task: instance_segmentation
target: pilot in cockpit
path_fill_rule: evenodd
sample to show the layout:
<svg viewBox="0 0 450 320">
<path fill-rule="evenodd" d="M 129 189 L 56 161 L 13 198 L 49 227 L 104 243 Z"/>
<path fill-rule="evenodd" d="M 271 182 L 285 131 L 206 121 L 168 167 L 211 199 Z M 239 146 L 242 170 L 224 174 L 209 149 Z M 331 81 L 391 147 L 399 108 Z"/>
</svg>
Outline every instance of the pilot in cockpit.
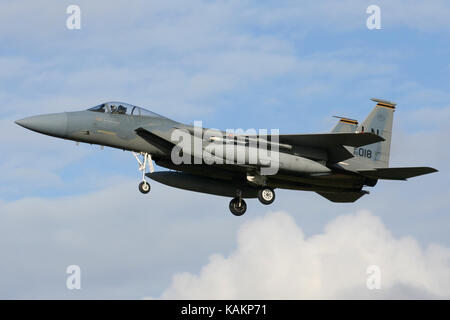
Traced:
<svg viewBox="0 0 450 320">
<path fill-rule="evenodd" d="M 126 114 L 127 108 L 122 105 L 119 105 L 117 111 L 118 114 Z"/>
</svg>

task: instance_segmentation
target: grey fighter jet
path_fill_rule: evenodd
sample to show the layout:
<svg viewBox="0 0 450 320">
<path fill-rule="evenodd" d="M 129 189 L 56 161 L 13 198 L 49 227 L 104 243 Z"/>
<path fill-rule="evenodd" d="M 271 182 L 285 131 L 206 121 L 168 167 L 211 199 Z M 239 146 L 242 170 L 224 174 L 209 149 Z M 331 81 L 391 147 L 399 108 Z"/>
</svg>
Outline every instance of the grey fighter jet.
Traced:
<svg viewBox="0 0 450 320">
<path fill-rule="evenodd" d="M 389 167 L 389 161 L 393 116 L 396 104 L 385 100 L 373 99 L 377 104 L 367 118 L 360 124 L 355 120 L 340 117 L 336 126 L 330 133 L 316 134 L 235 134 L 183 124 L 137 106 L 121 102 L 107 102 L 83 111 L 40 115 L 17 120 L 17 124 L 34 131 L 55 137 L 131 151 L 138 161 L 143 176 L 138 189 L 145 194 L 150 191 L 150 186 L 145 177 L 173 187 L 232 198 L 228 207 L 233 214 L 239 216 L 245 213 L 247 205 L 243 198 L 257 198 L 266 206 L 275 200 L 274 188 L 313 191 L 333 202 L 353 202 L 369 192 L 363 187 L 374 187 L 379 179 L 401 180 L 438 171 L 429 167 Z M 161 167 L 170 169 L 154 172 L 153 161 Z M 195 146 L 187 149 L 186 145 Z"/>
</svg>

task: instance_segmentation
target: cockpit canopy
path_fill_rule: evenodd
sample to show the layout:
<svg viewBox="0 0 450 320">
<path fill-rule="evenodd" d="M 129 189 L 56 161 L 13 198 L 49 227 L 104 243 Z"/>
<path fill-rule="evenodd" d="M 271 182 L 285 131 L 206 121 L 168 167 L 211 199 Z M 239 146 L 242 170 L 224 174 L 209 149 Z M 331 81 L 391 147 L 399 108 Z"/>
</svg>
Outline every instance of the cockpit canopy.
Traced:
<svg viewBox="0 0 450 320">
<path fill-rule="evenodd" d="M 165 117 L 140 107 L 132 105 L 127 103 L 119 102 L 107 102 L 88 109 L 88 111 L 98 112 L 101 113 L 122 114 L 138 116 L 145 116 L 161 118 L 165 118 Z"/>
</svg>

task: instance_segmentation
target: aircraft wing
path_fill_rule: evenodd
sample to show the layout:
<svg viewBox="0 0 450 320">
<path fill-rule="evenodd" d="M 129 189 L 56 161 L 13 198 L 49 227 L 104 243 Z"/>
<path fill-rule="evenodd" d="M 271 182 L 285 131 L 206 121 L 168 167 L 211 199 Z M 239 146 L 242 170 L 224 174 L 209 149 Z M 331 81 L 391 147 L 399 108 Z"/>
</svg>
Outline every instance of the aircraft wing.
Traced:
<svg viewBox="0 0 450 320">
<path fill-rule="evenodd" d="M 371 144 L 385 140 L 383 138 L 373 133 L 325 133 L 323 134 L 287 134 L 275 136 L 278 138 L 279 145 L 286 147 L 303 147 L 322 150 L 326 152 L 326 158 L 321 160 L 325 160 L 331 163 L 336 163 L 353 157 L 352 153 L 343 146 L 358 147 Z M 139 128 L 135 130 L 137 134 L 150 143 L 154 144 L 164 150 L 170 151 L 174 145 L 170 140 L 144 128 Z M 246 138 L 254 139 L 259 137 L 251 136 L 246 136 Z M 274 136 L 272 134 L 270 141 L 273 141 Z"/>
<path fill-rule="evenodd" d="M 295 134 L 279 135 L 279 139 L 280 143 L 284 143 L 294 145 L 306 146 L 320 148 L 331 148 L 337 146 L 337 145 L 344 146 L 358 147 L 382 141 L 385 141 L 382 137 L 377 135 L 373 133 L 325 133 L 323 134 Z"/>
<path fill-rule="evenodd" d="M 334 133 L 312 134 L 285 134 L 277 136 L 280 145 L 289 146 L 292 148 L 296 147 L 300 147 L 323 150 L 325 151 L 327 156 L 325 160 L 331 163 L 336 163 L 353 157 L 353 154 L 347 150 L 344 146 L 354 147 L 358 147 L 384 141 L 384 138 L 373 133 L 367 132 L 369 133 Z M 274 136 L 270 136 L 272 142 Z"/>
<path fill-rule="evenodd" d="M 406 180 L 406 179 L 430 173 L 437 172 L 438 170 L 428 167 L 396 167 L 398 168 L 392 167 L 394 168 L 380 168 L 364 170 L 360 170 L 356 171 L 365 176 L 371 178 L 379 179 L 394 180 Z"/>
<path fill-rule="evenodd" d="M 151 144 L 156 146 L 162 150 L 168 153 L 170 153 L 172 149 L 175 145 L 174 143 L 161 136 L 156 133 L 155 133 L 141 127 L 135 130 L 136 134 Z"/>
</svg>

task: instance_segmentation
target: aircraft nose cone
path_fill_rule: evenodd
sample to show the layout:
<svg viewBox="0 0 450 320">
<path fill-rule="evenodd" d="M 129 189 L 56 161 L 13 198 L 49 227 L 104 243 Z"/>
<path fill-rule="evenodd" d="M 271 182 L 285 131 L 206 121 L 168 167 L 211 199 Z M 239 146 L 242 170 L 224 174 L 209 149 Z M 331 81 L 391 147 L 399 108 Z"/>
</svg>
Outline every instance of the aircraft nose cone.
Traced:
<svg viewBox="0 0 450 320">
<path fill-rule="evenodd" d="M 59 137 L 65 137 L 67 133 L 67 113 L 57 113 L 53 114 L 41 115 L 29 117 L 15 121 L 15 123 L 30 130 L 49 135 Z"/>
</svg>

